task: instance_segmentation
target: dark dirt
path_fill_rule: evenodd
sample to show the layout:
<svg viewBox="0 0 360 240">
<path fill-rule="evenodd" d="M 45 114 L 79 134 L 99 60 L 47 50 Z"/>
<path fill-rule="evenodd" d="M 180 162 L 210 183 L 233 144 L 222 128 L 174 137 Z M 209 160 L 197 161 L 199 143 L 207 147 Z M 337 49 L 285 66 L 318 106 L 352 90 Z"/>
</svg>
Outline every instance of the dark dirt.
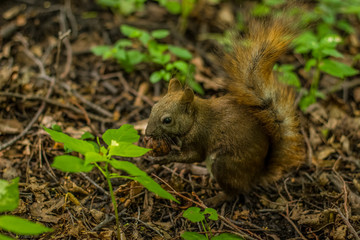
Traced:
<svg viewBox="0 0 360 240">
<path fill-rule="evenodd" d="M 114 61 L 108 60 L 104 61 L 90 52 L 92 46 L 113 43 L 122 37 L 118 26 L 124 23 L 148 30 L 163 28 L 169 29 L 171 33 L 164 42 L 184 47 L 193 53 L 193 61 L 198 70 L 195 79 L 204 87 L 207 97 L 223 91 L 213 84 L 212 79 L 222 78 L 214 53 L 215 45 L 213 41 L 203 40 L 206 33 L 222 33 L 234 20 L 234 9 L 247 9 L 254 3 L 233 1 L 214 5 L 205 4 L 191 15 L 187 31 L 182 35 L 177 29 L 178 18 L 152 2 L 147 4 L 145 10 L 128 17 L 121 17 L 89 0 L 69 1 L 19 1 L 0 1 L 0 150 L 0 178 L 10 180 L 20 175 L 20 205 L 13 214 L 53 227 L 54 231 L 32 239 L 115 239 L 115 220 L 106 182 L 102 175 L 96 171 L 85 174 L 66 174 L 50 167 L 54 157 L 63 153 L 62 146 L 53 142 L 40 126 L 60 125 L 64 132 L 74 137 L 79 137 L 87 130 L 98 136 L 109 128 L 117 128 L 126 122 L 132 124 L 143 134 L 151 107 L 166 90 L 166 83 L 152 85 L 148 79 L 155 67 L 145 64 L 139 65 L 134 73 L 127 73 Z M 266 189 L 259 187 L 247 196 L 225 204 L 216 210 L 223 217 L 217 221 L 209 221 L 213 233 L 232 232 L 253 239 L 359 239 L 360 223 L 360 98 L 359 75 L 348 79 L 343 84 L 336 84 L 337 80 L 324 75 L 321 80 L 321 91 L 328 92 L 330 86 L 339 86 L 328 97 L 311 106 L 306 113 L 300 113 L 302 128 L 307 150 L 306 161 L 302 167 L 288 174 L 280 181 Z M 219 189 L 207 174 L 202 174 L 205 168 L 203 164 L 194 164 L 189 167 L 178 164 L 159 166 L 144 158 L 128 159 L 144 170 L 179 200 L 180 204 L 161 199 L 135 182 L 120 180 L 113 180 L 122 223 L 127 239 L 180 239 L 180 234 L 185 231 L 203 232 L 201 226 L 190 222 L 182 217 L 182 211 L 200 201 L 216 195 Z M 344 40 L 349 42 L 346 48 L 339 50 L 346 55 L 355 55 L 360 49 L 350 38 L 360 39 L 360 28 L 355 27 L 356 31 Z M 289 52 L 280 62 L 298 66 L 304 63 L 304 59 Z M 59 31 L 63 34 L 70 29 L 71 33 L 63 37 L 58 61 Z M 304 86 L 309 86 L 309 79 L 300 72 Z M 352 24 L 359 26 L 359 21 L 352 19 Z M 19 135 L 17 142 L 10 141 Z M 53 78 L 57 82 L 52 86 Z"/>
</svg>

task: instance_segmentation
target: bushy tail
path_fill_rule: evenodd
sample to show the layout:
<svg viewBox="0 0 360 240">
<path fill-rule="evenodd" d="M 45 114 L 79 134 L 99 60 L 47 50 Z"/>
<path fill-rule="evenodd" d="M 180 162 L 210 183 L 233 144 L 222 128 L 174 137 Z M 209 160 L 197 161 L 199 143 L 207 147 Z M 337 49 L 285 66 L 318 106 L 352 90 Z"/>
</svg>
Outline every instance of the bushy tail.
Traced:
<svg viewBox="0 0 360 240">
<path fill-rule="evenodd" d="M 273 19 L 266 22 L 251 22 L 249 29 L 249 33 L 234 43 L 233 49 L 232 53 L 226 54 L 223 65 L 229 76 L 225 83 L 225 87 L 237 100 L 239 104 L 248 106 L 251 112 L 257 119 L 271 139 L 271 148 L 267 160 L 267 165 L 262 178 L 264 183 L 276 180 L 280 177 L 285 170 L 292 166 L 297 166 L 304 159 L 304 152 L 302 136 L 299 133 L 299 121 L 296 115 L 294 103 L 295 95 L 292 89 L 278 82 L 273 75 L 273 66 L 280 56 L 285 53 L 289 44 L 294 37 L 295 33 L 293 26 L 295 26 L 285 19 Z"/>
</svg>

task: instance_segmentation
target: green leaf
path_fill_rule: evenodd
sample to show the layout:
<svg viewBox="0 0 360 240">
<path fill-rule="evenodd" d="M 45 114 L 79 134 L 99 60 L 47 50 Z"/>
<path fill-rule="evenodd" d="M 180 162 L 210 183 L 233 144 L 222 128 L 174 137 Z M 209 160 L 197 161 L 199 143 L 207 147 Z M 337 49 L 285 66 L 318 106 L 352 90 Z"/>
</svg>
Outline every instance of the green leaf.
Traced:
<svg viewBox="0 0 360 240">
<path fill-rule="evenodd" d="M 112 156 L 131 157 L 138 157 L 143 155 L 152 149 L 150 149 L 140 147 L 131 143 L 123 142 L 115 142 L 117 143 L 112 143 L 109 147 L 109 155 Z"/>
<path fill-rule="evenodd" d="M 93 145 L 85 141 L 76 139 L 69 136 L 63 133 L 52 130 L 45 127 L 44 126 L 44 130 L 49 133 L 52 138 L 54 141 L 63 143 L 65 147 L 66 147 L 82 154 L 84 154 L 87 152 L 96 152 L 96 151 Z"/>
<path fill-rule="evenodd" d="M 130 175 L 134 177 L 134 180 L 138 181 L 140 183 L 146 188 L 150 191 L 155 193 L 161 197 L 167 199 L 172 200 L 178 203 L 179 203 L 171 194 L 166 191 L 143 171 L 138 168 L 137 166 L 130 162 L 124 161 L 111 160 L 110 163 L 114 168 L 125 171 L 126 172 Z"/>
<path fill-rule="evenodd" d="M 200 211 L 201 209 L 197 207 L 191 207 L 184 211 L 183 216 L 184 217 L 194 223 L 200 222 L 204 220 L 205 218 L 204 214 L 201 212 Z"/>
<path fill-rule="evenodd" d="M 302 111 L 306 111 L 307 108 L 312 104 L 316 102 L 316 96 L 314 95 L 308 95 L 304 96 L 300 101 L 299 104 L 300 108 Z"/>
<path fill-rule="evenodd" d="M 329 74 L 337 77 L 342 78 L 355 75 L 359 73 L 359 71 L 353 68 L 352 67 L 340 62 L 328 59 L 324 59 L 320 64 L 320 70 Z"/>
<path fill-rule="evenodd" d="M 153 38 L 160 39 L 164 38 L 168 36 L 170 32 L 168 30 L 164 29 L 158 29 L 160 30 L 155 30 L 151 32 L 151 35 Z"/>
<path fill-rule="evenodd" d="M 169 82 L 170 78 L 171 80 L 172 74 L 170 72 L 166 72 L 166 70 L 163 76 L 163 79 L 168 82 Z"/>
<path fill-rule="evenodd" d="M 327 35 L 322 38 L 321 37 L 320 44 L 320 48 L 332 48 L 334 49 L 337 45 L 337 44 L 341 42 L 342 40 L 340 36 L 336 34 L 327 34 Z"/>
<path fill-rule="evenodd" d="M 297 75 L 293 72 L 294 68 L 294 66 L 289 64 L 284 64 L 280 66 L 274 66 L 274 70 L 279 72 L 278 79 L 281 82 L 283 82 L 289 85 L 299 88 L 301 87 L 301 84 L 299 79 Z"/>
<path fill-rule="evenodd" d="M 207 208 L 202 212 L 205 214 L 210 214 L 208 218 L 211 220 L 215 220 L 214 221 L 218 220 L 218 215 L 215 209 L 211 208 Z"/>
<path fill-rule="evenodd" d="M 188 68 L 188 64 L 186 62 L 182 61 L 175 61 L 173 64 L 173 66 L 177 69 L 183 74 L 185 75 L 186 74 L 189 72 Z"/>
<path fill-rule="evenodd" d="M 130 162 L 126 161 L 121 161 L 112 159 L 109 163 L 116 169 L 125 171 L 126 172 L 130 175 L 133 176 L 147 176 L 147 174 L 136 166 L 136 165 Z"/>
<path fill-rule="evenodd" d="M 146 46 L 150 40 L 151 38 L 150 34 L 144 31 L 143 31 L 140 37 L 139 38 L 139 39 L 144 46 Z"/>
<path fill-rule="evenodd" d="M 345 20 L 343 18 L 341 21 L 340 19 L 337 23 L 337 27 L 342 30 L 349 34 L 351 34 L 355 32 L 355 31 L 352 25 Z M 360 9 L 360 6 L 359 7 Z"/>
<path fill-rule="evenodd" d="M 280 5 L 285 3 L 285 0 L 264 0 L 264 3 L 269 6 L 275 6 Z"/>
<path fill-rule="evenodd" d="M 141 177 L 136 177 L 133 179 L 137 181 L 140 183 L 146 188 L 150 191 L 156 194 L 162 198 L 174 201 L 178 203 L 179 203 L 170 193 L 165 190 L 149 176 L 139 176 Z"/>
<path fill-rule="evenodd" d="M 131 38 L 137 38 L 141 36 L 142 34 L 142 30 L 139 29 L 125 24 L 122 24 L 120 27 L 121 33 Z"/>
<path fill-rule="evenodd" d="M 308 60 L 305 65 L 304 70 L 308 72 L 308 70 L 309 72 L 311 68 L 316 65 L 317 61 L 316 63 L 316 59 L 312 58 Z"/>
<path fill-rule="evenodd" d="M 185 232 L 181 234 L 181 237 L 186 240 L 207 240 L 207 238 L 205 236 L 195 232 Z"/>
<path fill-rule="evenodd" d="M 244 240 L 246 239 L 239 236 L 233 234 L 227 233 L 223 233 L 219 235 L 211 238 L 213 240 Z"/>
<path fill-rule="evenodd" d="M 99 45 L 101 46 L 96 46 L 91 48 L 91 52 L 97 56 L 103 56 L 105 53 L 110 51 L 110 46 L 104 45 Z"/>
<path fill-rule="evenodd" d="M 91 163 L 99 162 L 103 162 L 108 161 L 106 157 L 105 156 L 98 153 L 93 152 L 89 152 L 85 154 L 85 158 L 84 165 L 87 165 Z"/>
<path fill-rule="evenodd" d="M 127 58 L 129 62 L 131 65 L 135 65 L 142 62 L 145 58 L 145 55 L 139 51 L 137 50 L 130 50 L 128 51 L 127 52 Z"/>
<path fill-rule="evenodd" d="M 170 54 L 160 54 L 158 55 L 153 55 L 151 61 L 158 64 L 163 65 L 167 64 L 171 59 L 171 58 Z"/>
<path fill-rule="evenodd" d="M 14 179 L 13 179 L 10 184 L 8 181 L 0 179 L 0 212 L 11 211 L 15 210 L 18 206 L 19 200 L 19 194 L 18 185 L 19 179 L 18 177 Z"/>
<path fill-rule="evenodd" d="M 43 225 L 38 223 L 34 223 L 25 219 L 16 216 L 12 216 L 4 215 L 5 216 L 0 216 L 0 228 L 4 229 L 4 230 L 23 235 L 37 235 L 45 232 L 49 232 L 53 230 L 49 228 L 48 228 Z"/>
<path fill-rule="evenodd" d="M 124 124 L 118 129 L 109 129 L 104 133 L 102 137 L 104 141 L 107 145 L 111 145 L 112 140 L 114 140 L 117 142 L 122 142 L 133 143 L 139 140 L 140 137 L 137 132 L 132 125 L 128 124 Z"/>
<path fill-rule="evenodd" d="M 62 130 L 60 126 L 56 124 L 54 124 L 50 127 L 54 130 L 60 132 L 62 132 Z"/>
<path fill-rule="evenodd" d="M 0 240 L 15 240 L 15 239 L 4 235 L 0 234 Z"/>
<path fill-rule="evenodd" d="M 200 84 L 196 82 L 193 78 L 189 78 L 188 80 L 187 78 L 187 83 L 190 87 L 191 88 L 196 92 L 202 95 L 204 95 L 205 92 L 204 91 Z"/>
<path fill-rule="evenodd" d="M 171 45 L 168 46 L 169 51 L 175 55 L 176 56 L 186 60 L 190 60 L 192 58 L 192 54 L 187 50 L 183 48 Z"/>
<path fill-rule="evenodd" d="M 173 14 L 177 14 L 181 13 L 181 6 L 179 1 L 169 0 L 167 2 L 166 0 L 165 6 L 168 11 Z"/>
<path fill-rule="evenodd" d="M 161 71 L 156 71 L 151 74 L 150 77 L 150 82 L 154 84 L 154 83 L 158 82 L 162 79 L 164 71 L 165 70 L 159 70 Z"/>
<path fill-rule="evenodd" d="M 255 16 L 262 17 L 260 16 L 265 16 L 269 14 L 271 10 L 271 8 L 263 4 L 257 4 L 252 10 L 252 14 Z"/>
<path fill-rule="evenodd" d="M 168 49 L 168 45 L 164 44 L 160 44 L 158 43 L 154 40 L 153 40 L 148 43 L 148 48 L 150 55 L 150 56 L 154 58 L 159 57 Z"/>
<path fill-rule="evenodd" d="M 307 31 L 305 32 L 293 40 L 293 44 L 295 45 L 295 51 L 298 53 L 307 53 L 314 49 L 316 49 L 320 46 L 319 45 L 317 38 L 314 33 L 310 31 Z"/>
<path fill-rule="evenodd" d="M 64 172 L 72 172 L 76 173 L 81 172 L 90 172 L 94 166 L 92 165 L 86 165 L 84 164 L 84 160 L 74 156 L 68 155 L 63 155 L 59 156 L 56 156 L 52 165 L 51 166 Z"/>
<path fill-rule="evenodd" d="M 343 57 L 343 55 L 335 49 L 329 49 L 325 48 L 327 49 L 322 49 L 321 51 L 324 55 L 328 56 L 339 57 Z"/>
<path fill-rule="evenodd" d="M 132 46 L 132 42 L 130 40 L 126 39 L 121 39 L 117 41 L 116 42 L 114 46 L 114 48 L 119 48 L 130 47 Z"/>
<path fill-rule="evenodd" d="M 81 140 L 92 139 L 92 140 L 95 139 L 95 136 L 93 135 L 89 132 L 85 132 L 83 135 L 82 133 Z"/>
</svg>

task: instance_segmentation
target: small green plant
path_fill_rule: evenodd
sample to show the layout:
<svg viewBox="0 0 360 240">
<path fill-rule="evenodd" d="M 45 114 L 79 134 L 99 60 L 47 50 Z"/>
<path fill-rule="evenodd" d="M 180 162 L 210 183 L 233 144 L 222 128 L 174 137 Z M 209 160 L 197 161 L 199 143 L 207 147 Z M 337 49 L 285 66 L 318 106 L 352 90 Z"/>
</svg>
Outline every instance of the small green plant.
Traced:
<svg viewBox="0 0 360 240">
<path fill-rule="evenodd" d="M 98 4 L 104 7 L 109 7 L 115 12 L 122 15 L 129 15 L 137 11 L 141 11 L 144 7 L 144 5 L 147 0 L 97 0 Z M 179 14 L 181 11 L 181 6 L 179 2 L 180 1 L 172 0 L 154 0 L 157 2 L 162 6 L 166 8 L 170 13 L 175 14 Z"/>
<path fill-rule="evenodd" d="M 34 236 L 43 233 L 52 231 L 52 229 L 48 228 L 43 225 L 39 223 L 35 223 L 19 217 L 10 215 L 2 215 L 0 218 L 0 229 L 11 232 L 15 234 L 24 235 L 29 235 Z M 0 212 L 4 212 L 11 211 L 15 210 L 18 206 L 19 200 L 19 193 L 18 186 L 19 178 L 15 178 L 9 183 L 8 181 L 0 179 Z M 15 238 L 13 238 L 0 234 L 0 240 L 11 240 Z"/>
<path fill-rule="evenodd" d="M 336 33 L 340 30 L 346 33 L 353 33 L 354 29 L 348 21 L 346 15 L 353 14 L 360 20 L 360 1 L 356 0 L 319 0 L 317 4 L 312 11 L 309 11 L 304 14 L 304 20 L 308 21 L 318 21 L 317 27 L 317 31 L 321 34 L 321 32 L 330 33 L 328 32 Z M 339 15 L 342 15 L 340 19 L 339 20 Z"/>
<path fill-rule="evenodd" d="M 295 68 L 293 65 L 289 64 L 283 64 L 281 65 L 275 64 L 274 69 L 274 71 L 278 72 L 278 79 L 279 81 L 295 87 L 298 90 L 302 89 L 301 88 L 301 84 L 299 79 L 296 73 L 294 72 Z"/>
<path fill-rule="evenodd" d="M 287 1 L 285 0 L 264 0 L 261 2 L 256 4 L 252 10 L 252 12 L 251 12 L 253 16 L 257 16 L 259 17 L 266 16 L 273 13 L 272 11 L 274 7 L 284 4 Z"/>
<path fill-rule="evenodd" d="M 131 162 L 125 161 L 120 161 L 113 158 L 114 156 L 129 157 L 138 157 L 143 155 L 150 150 L 133 144 L 138 141 L 139 135 L 132 125 L 126 124 L 117 129 L 109 129 L 103 134 L 102 139 L 106 143 L 107 147 L 101 145 L 98 137 L 96 141 L 86 141 L 73 138 L 61 132 L 43 127 L 49 133 L 53 140 L 64 144 L 65 152 L 77 152 L 84 156 L 84 159 L 71 155 L 66 155 L 56 156 L 52 165 L 53 167 L 65 172 L 89 172 L 95 167 L 103 174 L 107 181 L 115 214 L 118 239 L 120 239 L 120 226 L 116 201 L 111 180 L 113 178 L 122 178 L 134 180 L 140 183 L 149 190 L 164 198 L 178 202 L 172 195 L 165 190 L 144 172 Z M 110 173 L 110 167 L 127 172 L 130 176 L 125 176 L 114 173 Z M 81 139 L 94 139 L 94 137 L 88 134 Z"/>
<path fill-rule="evenodd" d="M 305 71 L 313 70 L 310 89 L 300 88 L 300 82 L 293 71 L 293 67 L 288 65 L 282 66 L 275 66 L 274 70 L 279 71 L 279 80 L 294 86 L 300 91 L 305 93 L 299 103 L 300 108 L 304 111 L 310 105 L 316 102 L 317 98 L 323 98 L 325 97 L 318 89 L 321 74 L 324 73 L 343 79 L 358 74 L 359 71 L 337 60 L 339 58 L 343 58 L 342 54 L 336 50 L 338 45 L 342 43 L 339 31 L 343 36 L 343 32 L 349 34 L 354 32 L 353 27 L 349 24 L 348 19 L 346 14 L 354 14 L 360 20 L 360 1 L 356 0 L 319 0 L 315 7 L 311 10 L 301 12 L 301 20 L 302 24 L 308 25 L 309 23 L 316 22 L 316 28 L 313 30 L 306 31 L 294 40 L 295 52 L 304 55 L 306 62 L 304 67 Z M 256 16 L 265 16 L 270 14 L 274 14 L 274 9 L 286 2 L 283 0 L 264 0 L 260 3 L 256 4 L 251 13 Z M 295 8 L 289 8 L 288 12 L 299 15 L 299 9 Z"/>
<path fill-rule="evenodd" d="M 342 42 L 341 36 L 332 33 L 321 35 L 316 35 L 311 31 L 306 31 L 293 41 L 295 48 L 295 52 L 305 55 L 308 58 L 304 68 L 307 72 L 314 68 L 314 72 L 310 88 L 303 97 L 300 102 L 300 107 L 303 111 L 310 105 L 315 102 L 318 97 L 325 98 L 318 89 L 320 78 L 322 72 L 342 79 L 358 74 L 360 72 L 350 66 L 336 60 L 333 58 L 343 58 L 343 56 L 336 48 L 338 44 Z"/>
<path fill-rule="evenodd" d="M 130 26 L 123 24 L 120 28 L 121 32 L 130 39 L 121 39 L 116 42 L 114 46 L 103 45 L 92 48 L 92 52 L 96 55 L 101 56 L 105 59 L 114 58 L 123 67 L 125 71 L 130 72 L 134 71 L 136 66 L 141 63 L 148 63 L 159 70 L 153 72 L 150 76 L 150 80 L 153 84 L 162 80 L 169 81 L 174 75 L 182 82 L 187 84 L 198 93 L 203 94 L 204 92 L 201 86 L 194 79 L 194 65 L 187 62 L 192 59 L 192 54 L 186 49 L 173 45 L 160 43 L 156 40 L 165 38 L 169 35 L 169 31 L 165 29 L 156 30 L 149 32 Z M 172 61 L 172 57 L 180 60 Z M 136 48 L 132 46 L 142 46 Z"/>
<path fill-rule="evenodd" d="M 201 223 L 203 229 L 205 233 L 205 236 L 201 234 L 194 232 L 184 232 L 181 236 L 183 239 L 188 240 L 205 240 L 209 239 L 216 240 L 240 240 L 245 239 L 240 237 L 233 234 L 225 233 L 220 234 L 217 236 L 212 236 L 211 230 L 209 225 L 207 221 L 206 220 L 206 216 L 208 213 L 208 219 L 216 221 L 217 219 L 218 221 L 218 215 L 215 209 L 211 208 L 207 208 L 203 211 L 201 211 L 201 209 L 197 207 L 191 207 L 184 211 L 183 216 L 185 218 L 189 220 L 194 223 Z"/>
</svg>

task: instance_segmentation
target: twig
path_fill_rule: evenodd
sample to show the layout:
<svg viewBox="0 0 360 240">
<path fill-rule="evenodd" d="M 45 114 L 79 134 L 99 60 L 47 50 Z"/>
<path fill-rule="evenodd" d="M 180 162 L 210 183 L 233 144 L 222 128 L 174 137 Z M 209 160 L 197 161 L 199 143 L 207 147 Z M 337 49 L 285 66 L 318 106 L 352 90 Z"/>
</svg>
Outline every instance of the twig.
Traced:
<svg viewBox="0 0 360 240">
<path fill-rule="evenodd" d="M 97 105 L 87 100 L 80 94 L 75 90 L 70 87 L 71 86 L 64 82 L 57 82 L 60 86 L 66 90 L 71 93 L 83 103 L 94 110 L 110 118 L 114 117 L 113 116 L 113 114 Z M 47 81 L 51 81 L 51 79 L 46 75 L 39 75 L 38 77 Z"/>
<path fill-rule="evenodd" d="M 97 136 L 101 136 L 101 134 L 94 128 L 93 124 L 92 124 L 87 112 L 79 103 L 75 102 L 74 103 L 83 113 L 85 119 L 88 125 L 91 129 L 93 133 Z"/>
<path fill-rule="evenodd" d="M 293 227 L 295 230 L 300 236 L 303 240 L 304 240 L 308 239 L 306 238 L 305 237 L 300 231 L 292 220 L 287 216 L 281 213 L 278 213 L 285 218 Z"/>
<path fill-rule="evenodd" d="M 72 105 L 66 105 L 59 102 L 55 100 L 49 99 L 39 96 L 28 96 L 16 93 L 2 92 L 0 90 L 0 96 L 2 96 L 20 98 L 24 100 L 36 100 L 45 101 L 46 103 L 68 109 L 74 111 L 74 112 L 80 114 L 84 114 L 82 113 L 84 112 L 77 108 Z M 114 120 L 110 118 L 103 118 L 91 113 L 87 113 L 89 117 L 90 118 L 97 121 L 106 123 L 110 122 L 114 122 Z"/>
<path fill-rule="evenodd" d="M 31 129 L 33 125 L 38 119 L 44 110 L 46 106 L 46 102 L 44 100 L 34 116 L 23 131 L 18 135 L 11 139 L 5 143 L 0 145 L 0 151 L 6 148 L 14 143 L 27 134 L 27 132 Z M 47 75 L 45 73 L 45 69 L 43 63 L 29 50 L 28 45 L 24 37 L 20 34 L 17 34 L 17 39 L 23 44 L 24 48 L 24 52 L 29 58 L 35 62 L 39 69 L 41 74 Z M 53 91 L 55 84 L 56 79 L 48 76 L 49 80 L 50 80 L 50 84 L 49 88 L 45 97 L 45 99 L 49 99 Z"/>
<path fill-rule="evenodd" d="M 62 73 L 59 77 L 59 79 L 63 79 L 67 76 L 70 71 L 70 69 L 72 61 L 72 48 L 70 42 L 68 38 L 65 38 L 63 42 L 64 45 L 66 50 L 66 60 L 64 69 Z M 60 24 L 60 28 L 62 33 L 63 33 L 61 37 L 68 36 L 70 35 L 71 31 L 70 29 L 66 30 L 65 18 L 65 14 L 67 14 L 63 12 L 67 11 L 65 9 L 61 9 L 60 14 L 60 21 L 59 19 Z"/>
<path fill-rule="evenodd" d="M 202 208 L 207 208 L 207 207 L 204 203 L 200 202 L 197 202 L 192 199 L 189 198 L 183 195 L 178 192 L 173 188 L 166 182 L 162 179 L 156 175 L 152 173 L 151 175 L 159 180 L 172 190 L 173 193 L 178 196 L 199 206 Z"/>
<path fill-rule="evenodd" d="M 342 182 L 342 186 L 344 193 L 344 209 L 346 214 L 346 218 L 350 217 L 349 216 L 348 209 L 347 210 L 348 202 L 348 196 L 347 185 L 343 178 L 340 175 L 336 170 L 336 166 L 338 166 L 341 159 L 341 157 L 339 157 L 334 164 L 332 168 L 332 170 L 340 181 Z"/>
<path fill-rule="evenodd" d="M 91 230 L 91 231 L 95 231 L 99 230 L 103 227 L 107 225 L 109 223 L 115 220 L 115 216 L 113 215 L 110 216 L 110 218 L 107 214 L 105 217 L 105 220 L 103 221 L 92 229 Z"/>
<path fill-rule="evenodd" d="M 151 226 L 145 222 L 139 219 L 140 218 L 130 217 L 125 217 L 121 219 L 128 220 L 133 220 L 137 221 L 141 223 L 158 234 L 162 237 L 164 237 L 164 235 L 155 228 Z"/>
<path fill-rule="evenodd" d="M 339 215 L 343 220 L 345 224 L 346 224 L 349 229 L 349 230 L 353 235 L 356 240 L 360 240 L 359 236 L 353 227 L 348 220 L 343 214 L 339 208 L 337 208 L 337 211 Z"/>
<path fill-rule="evenodd" d="M 94 181 L 84 173 L 81 173 L 79 174 L 91 183 L 102 192 L 106 195 L 109 196 L 111 195 L 104 189 L 100 186 Z"/>
<path fill-rule="evenodd" d="M 77 37 L 78 33 L 78 28 L 76 19 L 72 11 L 71 6 L 71 0 L 65 0 L 65 12 L 68 19 L 70 23 L 72 32 L 72 37 L 75 38 Z"/>
<path fill-rule="evenodd" d="M 335 87 L 329 88 L 328 88 L 322 91 L 323 94 L 327 95 L 331 93 L 336 92 L 343 89 L 343 88 L 347 88 L 347 89 L 355 87 L 359 85 L 360 85 L 360 79 L 356 79 L 352 81 L 344 81 L 342 84 L 334 86 Z"/>
<path fill-rule="evenodd" d="M 108 75 L 103 75 L 102 74 L 101 79 L 104 80 L 116 77 L 120 80 L 123 85 L 124 89 L 134 95 L 141 98 L 142 100 L 151 106 L 155 105 L 154 104 L 154 103 L 151 99 L 144 95 L 139 94 L 136 90 L 131 87 L 125 79 L 121 72 L 115 72 L 117 73 L 106 74 Z"/>
</svg>

